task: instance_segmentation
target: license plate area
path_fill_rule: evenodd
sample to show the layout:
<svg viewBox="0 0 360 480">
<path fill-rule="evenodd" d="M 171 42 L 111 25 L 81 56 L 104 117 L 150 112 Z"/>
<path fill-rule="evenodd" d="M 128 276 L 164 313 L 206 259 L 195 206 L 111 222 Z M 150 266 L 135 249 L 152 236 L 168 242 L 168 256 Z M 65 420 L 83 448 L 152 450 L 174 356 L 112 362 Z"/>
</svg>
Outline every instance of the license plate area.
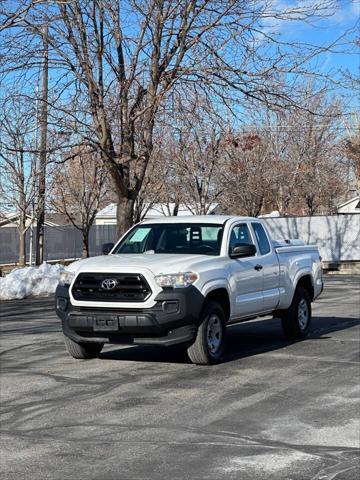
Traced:
<svg viewBox="0 0 360 480">
<path fill-rule="evenodd" d="M 104 316 L 95 317 L 93 323 L 93 330 L 97 332 L 102 331 L 118 331 L 119 329 L 118 319 L 117 316 L 103 315 Z"/>
</svg>

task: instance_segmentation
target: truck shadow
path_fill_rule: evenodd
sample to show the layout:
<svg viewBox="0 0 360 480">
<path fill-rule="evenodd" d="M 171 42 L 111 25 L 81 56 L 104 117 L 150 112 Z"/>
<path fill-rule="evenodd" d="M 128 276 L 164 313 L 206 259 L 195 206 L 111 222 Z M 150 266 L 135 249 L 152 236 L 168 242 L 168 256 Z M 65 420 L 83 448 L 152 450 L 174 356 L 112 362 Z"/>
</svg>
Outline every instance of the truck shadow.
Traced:
<svg viewBox="0 0 360 480">
<path fill-rule="evenodd" d="M 332 338 L 332 333 L 334 332 L 348 329 L 360 324 L 360 320 L 355 318 L 339 317 L 313 317 L 311 333 L 306 340 L 296 342 L 286 340 L 282 333 L 280 320 L 271 318 L 251 321 L 228 327 L 228 333 L 227 344 L 222 361 L 222 363 L 228 363 L 243 358 L 249 357 L 268 352 L 275 351 L 296 343 L 308 342 L 312 340 L 326 340 Z M 190 364 L 186 351 L 182 346 L 177 346 L 169 348 L 141 346 L 131 346 L 104 352 L 100 354 L 99 358 L 105 360 L 115 360 L 143 362 L 156 362 L 186 364 Z"/>
<path fill-rule="evenodd" d="M 355 318 L 339 317 L 313 317 L 310 335 L 305 340 L 297 341 L 288 340 L 283 336 L 280 319 L 272 319 L 256 321 L 256 325 L 252 322 L 243 323 L 229 328 L 227 346 L 223 362 L 227 362 L 268 352 L 275 351 L 296 343 L 300 344 L 306 342 L 313 340 L 324 340 L 331 339 L 334 332 L 348 329 L 360 324 L 360 320 Z"/>
</svg>

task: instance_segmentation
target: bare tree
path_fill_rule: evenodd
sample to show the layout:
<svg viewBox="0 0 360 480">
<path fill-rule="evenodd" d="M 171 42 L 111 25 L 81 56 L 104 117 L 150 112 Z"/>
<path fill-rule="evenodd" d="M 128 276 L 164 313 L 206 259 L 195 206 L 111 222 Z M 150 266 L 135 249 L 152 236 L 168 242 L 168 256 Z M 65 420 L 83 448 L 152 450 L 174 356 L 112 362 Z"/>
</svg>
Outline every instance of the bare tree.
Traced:
<svg viewBox="0 0 360 480">
<path fill-rule="evenodd" d="M 253 216 L 257 216 L 261 213 L 264 206 L 269 203 L 270 197 L 272 177 L 271 173 L 273 171 L 269 145 L 265 138 L 262 138 L 257 132 L 240 134 L 228 133 L 224 147 L 224 153 L 226 161 L 226 167 L 222 171 L 221 180 L 223 185 L 224 193 L 222 200 L 223 209 L 230 213 Z"/>
<path fill-rule="evenodd" d="M 332 13 L 337 4 L 335 0 L 281 6 L 279 2 L 251 0 L 212 1 L 208 0 L 107 0 L 87 1 L 73 0 L 68 2 L 52 1 L 37 4 L 22 19 L 23 30 L 17 25 L 13 35 L 7 34 L 5 45 L 10 49 L 5 56 L 10 70 L 28 69 L 36 60 L 33 48 L 39 38 L 46 35 L 50 51 L 50 62 L 58 71 L 57 86 L 59 93 L 56 104 L 64 119 L 74 117 L 78 113 L 66 108 L 62 91 L 76 99 L 78 108 L 85 119 L 81 133 L 97 148 L 112 178 L 118 202 L 117 214 L 119 233 L 128 228 L 132 222 L 134 205 L 142 186 L 152 153 L 154 129 L 161 111 L 170 107 L 174 96 L 199 91 L 229 107 L 237 100 L 252 99 L 271 104 L 286 106 L 296 103 L 294 84 L 298 74 L 311 74 L 311 60 L 322 51 L 332 51 L 329 45 L 319 47 L 310 44 L 280 41 L 270 23 L 314 21 Z M 47 34 L 42 27 L 48 25 Z"/>
<path fill-rule="evenodd" d="M 56 165 L 52 174 L 50 205 L 55 211 L 66 216 L 71 223 L 82 233 L 82 257 L 89 257 L 90 253 L 89 246 L 89 237 L 90 229 L 94 222 L 97 213 L 102 206 L 107 194 L 106 173 L 103 163 L 97 154 L 86 149 L 86 147 L 80 146 L 72 154 L 73 158 L 64 164 Z"/>
<path fill-rule="evenodd" d="M 339 144 L 342 134 L 342 106 L 338 99 L 330 97 L 323 89 L 316 88 L 312 83 L 308 83 L 298 92 L 302 94 L 301 107 L 294 107 L 287 109 L 276 109 L 262 108 L 260 104 L 249 116 L 253 123 L 252 130 L 256 132 L 267 146 L 267 162 L 260 168 L 265 168 L 266 177 L 263 181 L 266 186 L 266 200 L 264 204 L 262 213 L 277 209 L 282 215 L 293 214 L 301 214 L 332 213 L 347 187 L 347 170 Z M 263 160 L 259 158 L 258 163 L 259 168 L 262 164 Z M 257 172 L 258 179 L 262 179 L 261 172 Z"/>
<path fill-rule="evenodd" d="M 28 13 L 32 10 L 35 5 L 44 2 L 44 0 L 23 0 L 16 2 L 12 2 L 5 0 L 1 0 L 0 5 L 0 16 L 1 20 L 0 25 L 0 32 L 8 28 L 14 27 L 22 23 L 26 17 Z"/>
<path fill-rule="evenodd" d="M 360 117 L 355 117 L 353 125 L 347 124 L 346 127 L 347 133 L 346 137 L 343 141 L 343 149 L 347 158 L 350 160 L 355 175 L 356 181 L 356 185 L 358 193 L 360 194 Z"/>
<path fill-rule="evenodd" d="M 339 127 L 341 120 L 341 104 L 335 99 L 330 99 L 322 92 L 316 92 L 311 88 L 304 93 L 303 105 L 305 109 L 291 109 L 281 118 L 286 130 L 285 147 L 282 164 L 286 163 L 287 179 L 282 179 L 282 183 L 287 186 L 285 203 L 287 208 L 292 205 L 298 211 L 303 204 L 303 212 L 309 215 L 313 215 L 317 213 L 333 213 L 336 203 L 343 194 L 346 183 L 346 170 L 344 166 L 342 157 L 337 146 L 340 138 Z"/>
<path fill-rule="evenodd" d="M 31 204 L 35 201 L 36 169 L 35 155 L 27 153 L 34 149 L 33 141 L 34 129 L 34 113 L 33 106 L 22 97 L 15 95 L 9 95 L 3 99 L 1 106 L 0 139 L 0 189 L 1 199 L 12 205 L 12 208 L 18 216 L 17 226 L 19 234 L 19 265 L 26 265 L 26 231 L 29 225 L 33 221 L 31 208 Z M 29 221 L 26 220 L 29 215 Z"/>
<path fill-rule="evenodd" d="M 173 165 L 173 158 L 171 149 L 172 139 L 169 135 L 169 131 L 161 125 L 156 128 L 154 139 L 154 145 L 144 179 L 140 190 L 135 202 L 134 215 L 134 223 L 142 220 L 153 206 L 160 203 L 167 210 L 162 213 L 169 215 L 176 214 L 176 206 L 174 211 L 170 211 L 170 205 L 179 204 L 179 196 L 177 190 L 177 184 L 178 178 L 174 176 Z"/>
<path fill-rule="evenodd" d="M 191 99 L 176 108 L 176 126 L 171 121 L 169 127 L 162 130 L 162 138 L 156 144 L 161 145 L 152 166 L 151 174 L 146 183 L 146 192 L 154 192 L 153 187 L 157 184 L 157 198 L 165 204 L 177 197 L 195 213 L 207 213 L 211 203 L 219 202 L 225 212 L 257 216 L 277 209 L 281 214 L 301 214 L 332 213 L 347 187 L 346 168 L 338 145 L 341 126 L 341 107 L 338 101 L 327 97 L 322 91 L 318 91 L 310 84 L 303 89 L 302 108 L 274 111 L 259 104 L 256 109 L 256 115 L 248 111 L 248 118 L 255 123 L 241 132 L 234 132 L 202 99 Z M 168 208 L 167 214 L 174 213 Z"/>
<path fill-rule="evenodd" d="M 179 131 L 175 154 L 173 158 L 176 163 L 175 171 L 181 180 L 183 201 L 192 213 L 202 215 L 207 214 L 218 199 L 222 192 L 222 185 L 216 180 L 220 174 L 220 167 L 222 162 L 221 149 L 221 143 L 223 132 L 222 127 L 214 116 L 210 117 L 200 110 L 184 119 L 183 124 Z"/>
</svg>

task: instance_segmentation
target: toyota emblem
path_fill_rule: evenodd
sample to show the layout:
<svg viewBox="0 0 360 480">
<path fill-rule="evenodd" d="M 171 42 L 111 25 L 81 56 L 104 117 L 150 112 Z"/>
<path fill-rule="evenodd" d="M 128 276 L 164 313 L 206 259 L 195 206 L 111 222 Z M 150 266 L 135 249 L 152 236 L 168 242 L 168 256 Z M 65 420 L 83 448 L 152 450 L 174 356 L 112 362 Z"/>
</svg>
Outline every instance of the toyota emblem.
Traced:
<svg viewBox="0 0 360 480">
<path fill-rule="evenodd" d="M 118 282 L 116 279 L 104 279 L 101 284 L 101 287 L 106 290 L 110 290 L 114 289 L 117 286 Z"/>
</svg>

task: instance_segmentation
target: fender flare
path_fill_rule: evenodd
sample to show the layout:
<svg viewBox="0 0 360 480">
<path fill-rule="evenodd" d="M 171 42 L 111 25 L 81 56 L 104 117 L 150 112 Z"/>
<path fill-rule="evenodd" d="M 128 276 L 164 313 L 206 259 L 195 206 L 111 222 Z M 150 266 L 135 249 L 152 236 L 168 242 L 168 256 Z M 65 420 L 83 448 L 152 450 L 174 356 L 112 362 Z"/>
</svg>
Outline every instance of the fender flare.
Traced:
<svg viewBox="0 0 360 480">
<path fill-rule="evenodd" d="M 294 295 L 297 287 L 302 278 L 306 277 L 310 277 L 311 284 L 314 291 L 314 280 L 312 271 L 308 268 L 301 268 L 297 273 L 293 281 L 293 292 L 291 302 L 293 301 Z"/>
<path fill-rule="evenodd" d="M 227 292 L 229 297 L 229 301 L 231 298 L 229 285 L 227 279 L 223 278 L 217 278 L 209 281 L 204 284 L 201 290 L 202 295 L 203 294 L 204 298 L 206 298 L 208 294 L 215 290 L 221 289 L 225 289 Z"/>
</svg>

